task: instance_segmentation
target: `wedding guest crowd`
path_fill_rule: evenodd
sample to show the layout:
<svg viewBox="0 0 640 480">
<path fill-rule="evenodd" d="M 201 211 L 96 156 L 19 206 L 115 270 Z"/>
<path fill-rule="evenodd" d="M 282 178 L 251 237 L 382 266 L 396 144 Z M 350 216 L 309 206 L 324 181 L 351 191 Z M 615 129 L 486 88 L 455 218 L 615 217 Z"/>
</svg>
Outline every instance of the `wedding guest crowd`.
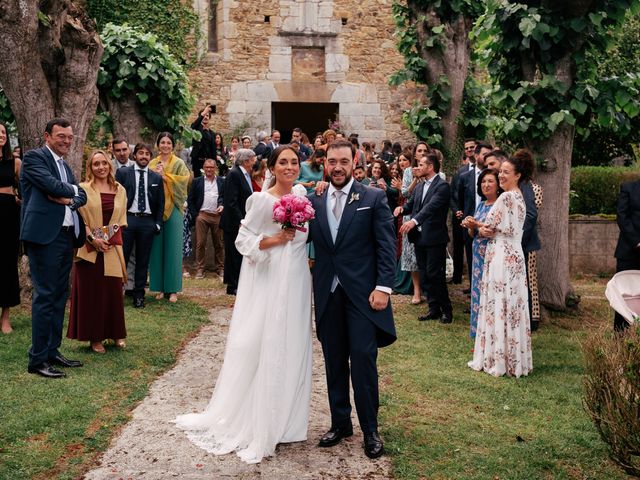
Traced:
<svg viewBox="0 0 640 480">
<path fill-rule="evenodd" d="M 311 196 L 328 185 L 325 175 L 326 149 L 339 138 L 346 143 L 345 135 L 332 129 L 316 133 L 312 144 L 299 127 L 287 133 L 258 131 L 254 148 L 251 136 L 232 136 L 227 149 L 222 133 L 210 130 L 212 105 L 205 106 L 191 126 L 202 134 L 186 158 L 191 168 L 176 155 L 173 134 L 160 132 L 154 148 L 140 142 L 133 149 L 122 136 L 110 142 L 112 156 L 98 149 L 86 161 L 86 180 L 78 186 L 62 158 L 68 151 L 72 137 L 71 124 L 56 118 L 45 131 L 46 148 L 27 152 L 19 190 L 20 160 L 11 153 L 5 125 L 0 124 L 0 216 L 10 235 L 3 236 L 6 265 L 0 297 L 3 333 L 10 333 L 9 308 L 19 303 L 17 267 L 19 193 L 23 196 L 21 238 L 27 245 L 34 278 L 33 332 L 28 371 L 49 377 L 64 376 L 55 366 L 80 366 L 59 353 L 66 282 L 71 265 L 72 247 L 76 246 L 68 337 L 89 343 L 93 352 L 104 353 L 104 341 L 112 339 L 117 347 L 124 348 L 126 335 L 122 287 L 130 279 L 127 289 L 136 308 L 144 308 L 147 278 L 151 291 L 175 304 L 182 289 L 183 249 L 189 249 L 191 231 L 195 233 L 195 279 L 205 278 L 209 237 L 214 276 L 223 278 L 227 294 L 236 294 L 242 260 L 235 243 L 250 195 L 267 189 L 273 180 L 265 167 L 272 152 L 280 152 L 285 140 L 300 162 L 299 182 Z M 521 149 L 510 157 L 483 140 L 466 139 L 463 158 L 451 179 L 442 173 L 443 154 L 422 141 L 409 146 L 383 139 L 379 153 L 371 140 L 360 143 L 357 133 L 347 136 L 354 157 L 353 178 L 360 184 L 385 191 L 396 234 L 396 293 L 410 294 L 413 306 L 426 302 L 417 316 L 420 321 L 437 320 L 446 325 L 454 321 L 448 283 L 461 284 L 465 249 L 470 279 L 469 321 L 471 338 L 476 338 L 470 367 L 496 375 L 526 376 L 532 369 L 531 334 L 540 321 L 535 252 L 541 248 L 536 229 L 537 211 L 542 201 L 542 189 L 533 180 L 533 154 Z M 448 272 L 449 212 L 451 210 L 453 273 Z M 505 275 L 514 294 L 501 297 Z M 622 188 L 620 217 L 627 211 L 624 201 L 629 187 Z M 44 270 L 56 258 L 56 269 Z M 307 251 L 312 260 L 315 252 L 311 244 Z"/>
</svg>

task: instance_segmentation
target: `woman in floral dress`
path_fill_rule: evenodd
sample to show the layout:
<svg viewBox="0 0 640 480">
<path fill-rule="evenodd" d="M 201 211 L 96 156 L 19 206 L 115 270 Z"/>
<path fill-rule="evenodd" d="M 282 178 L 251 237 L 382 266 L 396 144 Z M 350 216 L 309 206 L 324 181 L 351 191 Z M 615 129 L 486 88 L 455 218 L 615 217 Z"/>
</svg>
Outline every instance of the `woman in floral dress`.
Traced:
<svg viewBox="0 0 640 480">
<path fill-rule="evenodd" d="M 489 212 L 502 191 L 499 185 L 498 171 L 493 169 L 485 169 L 481 173 L 478 179 L 478 194 L 482 200 L 477 207 L 473 217 L 469 216 L 462 221 L 461 225 L 468 230 L 469 234 L 473 239 L 472 251 L 473 255 L 471 283 L 470 333 L 470 337 L 474 339 L 476 337 L 478 313 L 480 305 L 480 284 L 481 284 L 486 248 L 489 239 L 478 235 L 477 228 L 484 223 Z"/>
<path fill-rule="evenodd" d="M 478 226 L 479 235 L 490 239 L 487 245 L 480 289 L 480 302 L 473 360 L 467 364 L 474 370 L 483 371 L 495 376 L 505 375 L 519 377 L 527 374 L 533 370 L 525 262 L 521 244 L 526 210 L 525 203 L 519 188 L 520 183 L 529 179 L 533 170 L 533 160 L 530 154 L 516 158 L 512 157 L 502 163 L 499 173 L 500 187 L 505 191 L 497 200 L 487 216 L 485 223 Z"/>
</svg>

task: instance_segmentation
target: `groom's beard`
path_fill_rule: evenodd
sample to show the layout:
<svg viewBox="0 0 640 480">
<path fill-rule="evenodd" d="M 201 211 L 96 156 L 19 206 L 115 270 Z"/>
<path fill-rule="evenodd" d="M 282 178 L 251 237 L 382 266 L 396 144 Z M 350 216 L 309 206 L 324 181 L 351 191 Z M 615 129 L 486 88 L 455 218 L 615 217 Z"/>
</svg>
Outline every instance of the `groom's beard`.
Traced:
<svg viewBox="0 0 640 480">
<path fill-rule="evenodd" d="M 352 177 L 352 173 L 345 173 L 343 178 L 340 180 L 336 180 L 333 175 L 333 171 L 330 177 L 330 178 L 330 180 L 331 184 L 336 188 L 340 189 L 349 183 Z"/>
</svg>

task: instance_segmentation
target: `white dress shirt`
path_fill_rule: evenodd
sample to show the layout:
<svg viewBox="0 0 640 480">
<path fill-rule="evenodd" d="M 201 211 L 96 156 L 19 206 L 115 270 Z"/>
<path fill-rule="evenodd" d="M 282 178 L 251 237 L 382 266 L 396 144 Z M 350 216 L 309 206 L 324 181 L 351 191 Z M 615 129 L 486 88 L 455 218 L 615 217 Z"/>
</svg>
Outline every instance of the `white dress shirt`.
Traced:
<svg viewBox="0 0 640 480">
<path fill-rule="evenodd" d="M 47 145 L 48 150 L 50 151 L 53 157 L 61 179 L 69 178 L 66 172 L 61 171 L 59 160 L 62 160 L 64 163 L 64 159 L 58 155 Z M 73 216 L 72 212 L 69 206 L 65 205 L 65 214 L 62 226 L 74 226 Z M 73 188 L 76 196 L 78 193 L 78 187 L 68 182 Z"/>
<path fill-rule="evenodd" d="M 218 200 L 219 194 L 217 184 L 217 179 L 214 177 L 211 181 L 204 176 L 204 199 L 200 211 L 211 213 L 216 213 L 218 206 Z"/>
<path fill-rule="evenodd" d="M 129 210 L 129 212 L 134 213 L 142 213 L 151 214 L 148 191 L 150 186 L 149 183 L 148 167 L 141 168 L 136 164 L 134 168 L 135 188 L 135 193 L 133 201 Z M 145 187 L 145 212 L 138 212 L 138 193 L 139 187 L 140 171 L 144 171 Z"/>
</svg>

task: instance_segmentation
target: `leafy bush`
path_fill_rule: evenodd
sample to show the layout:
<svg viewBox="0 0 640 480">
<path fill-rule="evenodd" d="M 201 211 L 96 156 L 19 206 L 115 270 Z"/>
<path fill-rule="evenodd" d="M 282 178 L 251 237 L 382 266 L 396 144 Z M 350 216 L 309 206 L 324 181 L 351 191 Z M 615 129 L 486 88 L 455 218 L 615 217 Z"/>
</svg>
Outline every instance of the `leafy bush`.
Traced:
<svg viewBox="0 0 640 480">
<path fill-rule="evenodd" d="M 188 79 L 184 70 L 154 34 L 142 33 L 132 27 L 107 24 L 100 36 L 105 47 L 98 78 L 98 85 L 101 95 L 117 100 L 126 98 L 131 94 L 135 95 L 143 115 L 159 132 L 165 130 L 177 133 L 188 141 L 192 132 L 184 126 L 194 104 L 194 100 L 188 88 Z"/>
<path fill-rule="evenodd" d="M 592 336 L 584 345 L 586 375 L 585 379 L 584 406 L 594 423 L 601 437 L 608 445 L 612 459 L 631 475 L 640 476 L 640 326 L 636 325 L 629 328 L 626 332 L 607 336 L 602 333 Z"/>
<path fill-rule="evenodd" d="M 570 214 L 594 215 L 599 214 L 615 214 L 617 201 L 621 183 L 628 181 L 640 179 L 640 171 L 636 168 L 616 167 L 580 166 L 572 168 L 570 184 L 571 193 L 570 204 Z"/>
<path fill-rule="evenodd" d="M 169 47 L 170 51 L 180 62 L 190 64 L 195 61 L 196 50 L 196 39 L 199 34 L 199 20 L 191 5 L 192 2 L 185 2 L 181 0 L 87 0 L 87 12 L 96 22 L 101 31 L 109 24 L 123 25 L 127 24 L 141 31 L 156 34 L 161 42 Z"/>
</svg>

